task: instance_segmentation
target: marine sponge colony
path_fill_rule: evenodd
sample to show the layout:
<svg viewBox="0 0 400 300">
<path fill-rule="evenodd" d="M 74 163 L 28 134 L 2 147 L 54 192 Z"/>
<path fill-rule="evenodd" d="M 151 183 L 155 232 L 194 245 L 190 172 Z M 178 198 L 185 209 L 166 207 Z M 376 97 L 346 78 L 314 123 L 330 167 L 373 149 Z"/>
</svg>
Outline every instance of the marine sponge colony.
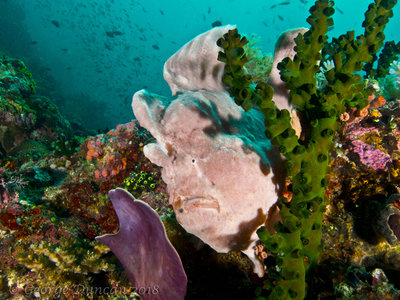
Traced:
<svg viewBox="0 0 400 300">
<path fill-rule="evenodd" d="M 328 43 L 326 34 L 333 21 L 331 17 L 334 13 L 333 2 L 326 0 L 317 1 L 310 10 L 311 16 L 306 20 L 311 26 L 309 30 L 295 38 L 295 48 L 296 54 L 293 59 L 285 58 L 278 66 L 281 77 L 290 93 L 289 98 L 290 103 L 300 115 L 302 130 L 299 139 L 291 124 L 291 114 L 287 109 L 279 110 L 272 100 L 273 94 L 272 88 L 265 82 L 252 85 L 252 76 L 244 70 L 247 59 L 243 48 L 247 41 L 238 34 L 237 30 L 230 30 L 217 44 L 225 50 L 219 54 L 219 60 L 227 64 L 223 80 L 235 102 L 247 110 L 253 107 L 260 109 L 265 117 L 266 135 L 285 157 L 287 174 L 290 180 L 292 195 L 291 200 L 284 196 L 279 203 L 281 221 L 275 225 L 276 233 L 272 234 L 264 227 L 258 231 L 261 240 L 274 258 L 276 267 L 268 268 L 269 278 L 264 284 L 269 299 L 303 299 L 307 293 L 306 278 L 315 268 L 320 252 L 324 249 L 321 243 L 322 227 L 322 214 L 325 209 L 326 196 L 323 189 L 329 184 L 326 176 L 329 172 L 330 152 L 334 145 L 333 140 L 334 132 L 338 129 L 340 116 L 351 108 L 361 109 L 367 105 L 369 92 L 364 86 L 364 82 L 358 73 L 369 63 L 382 47 L 384 39 L 383 29 L 392 15 L 392 9 L 396 1 L 376 1 L 368 7 L 363 24 L 366 33 L 355 38 L 354 32 L 349 32 L 334 40 L 329 54 L 324 50 Z M 324 62 L 332 58 L 335 67 L 325 72 L 326 84 L 320 91 L 317 87 L 316 76 Z M 257 293 L 261 300 L 263 293 L 260 289 Z"/>
</svg>

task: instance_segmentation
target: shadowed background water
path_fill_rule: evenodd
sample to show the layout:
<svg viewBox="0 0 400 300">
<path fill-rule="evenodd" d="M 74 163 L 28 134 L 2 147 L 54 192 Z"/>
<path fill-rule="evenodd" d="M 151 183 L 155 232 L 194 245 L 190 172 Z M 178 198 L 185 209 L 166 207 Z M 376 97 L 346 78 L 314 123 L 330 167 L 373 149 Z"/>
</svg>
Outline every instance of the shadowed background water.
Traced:
<svg viewBox="0 0 400 300">
<path fill-rule="evenodd" d="M 22 59 L 31 71 L 38 84 L 38 92 L 51 98 L 68 118 L 93 129 L 103 129 L 130 121 L 133 117 L 130 105 L 133 93 L 143 88 L 155 93 L 170 95 L 170 91 L 162 76 L 163 65 L 166 60 L 190 39 L 218 24 L 237 24 L 239 31 L 249 35 L 253 33 L 260 37 L 260 44 L 265 52 L 272 52 L 275 41 L 281 32 L 291 28 L 307 26 L 308 10 L 314 2 L 305 0 L 253 1 L 234 0 L 210 1 L 179 0 L 175 1 L 148 0 L 144 1 L 122 0 L 87 1 L 79 0 L 0 0 L 0 53 Z M 348 30 L 355 30 L 358 34 L 362 33 L 361 24 L 370 1 L 366 0 L 336 0 L 335 26 L 329 32 L 330 37 L 338 35 Z M 400 9 L 398 4 L 394 10 L 395 16 L 390 22 L 385 32 L 387 40 L 400 41 L 400 34 L 396 29 L 400 27 Z"/>
</svg>

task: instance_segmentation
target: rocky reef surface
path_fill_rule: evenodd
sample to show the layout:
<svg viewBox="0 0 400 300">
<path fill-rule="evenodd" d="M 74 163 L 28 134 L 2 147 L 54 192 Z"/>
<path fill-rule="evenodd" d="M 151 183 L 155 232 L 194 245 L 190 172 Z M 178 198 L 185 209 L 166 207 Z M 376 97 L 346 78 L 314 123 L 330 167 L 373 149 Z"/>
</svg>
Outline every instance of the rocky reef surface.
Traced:
<svg viewBox="0 0 400 300">
<path fill-rule="evenodd" d="M 227 254 L 219 254 L 183 229 L 178 223 L 169 202 L 166 186 L 162 180 L 160 168 L 150 162 L 143 154 L 143 146 L 155 140 L 135 121 L 120 125 L 106 133 L 83 137 L 74 136 L 71 128 L 51 100 L 35 95 L 32 76 L 21 61 L 2 56 L 0 60 L 0 265 L 0 299 L 19 299 L 58 298 L 63 299 L 131 299 L 147 293 L 150 287 L 132 287 L 120 263 L 107 247 L 95 240 L 95 236 L 118 231 L 118 221 L 108 196 L 108 191 L 118 187 L 126 189 L 137 198 L 149 204 L 161 216 L 169 238 L 180 256 L 188 279 L 187 299 L 253 299 L 257 288 L 264 282 L 253 274 L 251 261 L 239 251 L 232 251 Z M 349 112 L 341 117 L 342 123 L 335 135 L 335 147 L 331 152 L 332 160 L 328 186 L 325 192 L 328 200 L 323 217 L 323 243 L 325 250 L 321 253 L 318 265 L 309 281 L 309 298 L 319 295 L 320 299 L 357 299 L 361 298 L 398 299 L 400 294 L 400 127 L 400 102 L 394 98 L 385 99 L 377 93 L 366 108 Z M 274 268 L 276 262 L 265 257 L 266 252 L 260 243 L 255 249 L 257 256 L 264 258 L 265 267 Z"/>
</svg>

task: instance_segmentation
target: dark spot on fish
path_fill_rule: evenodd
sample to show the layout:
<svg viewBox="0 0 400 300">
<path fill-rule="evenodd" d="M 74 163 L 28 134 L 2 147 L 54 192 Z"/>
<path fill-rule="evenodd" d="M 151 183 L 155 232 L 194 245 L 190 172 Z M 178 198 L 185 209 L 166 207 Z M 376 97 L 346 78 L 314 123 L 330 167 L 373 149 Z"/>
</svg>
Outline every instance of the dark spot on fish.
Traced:
<svg viewBox="0 0 400 300">
<path fill-rule="evenodd" d="M 213 78 L 216 79 L 217 79 L 220 72 L 220 68 L 219 65 L 215 65 L 213 68 L 212 73 Z"/>
<path fill-rule="evenodd" d="M 211 24 L 213 28 L 214 27 L 221 26 L 222 25 L 221 21 L 218 20 L 216 21 Z"/>
<path fill-rule="evenodd" d="M 159 50 L 159 46 L 155 44 L 153 44 L 152 47 L 153 49 L 158 50 Z"/>
<path fill-rule="evenodd" d="M 54 20 L 51 21 L 51 22 L 55 27 L 59 28 L 60 27 L 60 23 L 58 21 Z"/>
<path fill-rule="evenodd" d="M 201 69 L 200 78 L 201 80 L 205 80 L 206 78 L 206 73 L 207 75 L 206 69 L 207 71 L 207 63 L 204 61 L 201 65 Z"/>
</svg>

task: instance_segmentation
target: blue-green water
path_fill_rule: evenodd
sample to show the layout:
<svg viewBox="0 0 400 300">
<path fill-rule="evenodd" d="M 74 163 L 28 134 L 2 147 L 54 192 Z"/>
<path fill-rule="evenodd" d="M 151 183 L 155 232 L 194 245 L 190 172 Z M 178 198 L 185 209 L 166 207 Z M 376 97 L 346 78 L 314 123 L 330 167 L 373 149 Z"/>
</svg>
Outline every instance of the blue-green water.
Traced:
<svg viewBox="0 0 400 300">
<path fill-rule="evenodd" d="M 309 8 L 315 1 L 305 0 L 248 1 L 238 0 L 201 1 L 189 0 L 172 1 L 150 0 L 143 1 L 123 0 L 84 1 L 80 0 L 0 0 L 0 51 L 25 61 L 39 84 L 39 92 L 52 98 L 71 119 L 73 114 L 86 125 L 96 129 L 113 126 L 129 121 L 133 116 L 130 106 L 131 98 L 135 91 L 144 88 L 159 94 L 170 95 L 170 91 L 162 76 L 163 64 L 168 58 L 189 40 L 212 27 L 212 23 L 219 21 L 223 24 L 237 24 L 240 32 L 248 34 L 256 33 L 261 39 L 260 44 L 266 52 L 272 52 L 275 41 L 280 33 L 290 28 L 307 26 L 306 20 Z M 370 0 L 337 0 L 336 4 L 335 23 L 334 28 L 329 32 L 330 36 L 337 36 L 348 30 L 356 30 L 356 34 L 362 32 L 361 24 Z M 388 40 L 400 41 L 400 32 L 396 29 L 400 27 L 400 4 L 394 10 L 395 15 L 389 24 L 385 33 Z"/>
</svg>

